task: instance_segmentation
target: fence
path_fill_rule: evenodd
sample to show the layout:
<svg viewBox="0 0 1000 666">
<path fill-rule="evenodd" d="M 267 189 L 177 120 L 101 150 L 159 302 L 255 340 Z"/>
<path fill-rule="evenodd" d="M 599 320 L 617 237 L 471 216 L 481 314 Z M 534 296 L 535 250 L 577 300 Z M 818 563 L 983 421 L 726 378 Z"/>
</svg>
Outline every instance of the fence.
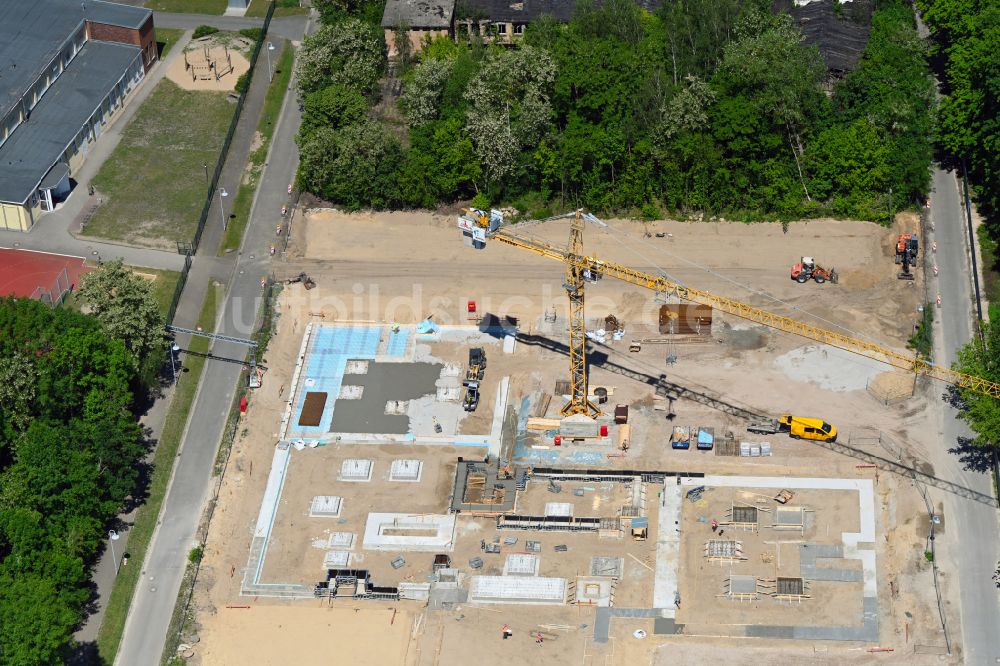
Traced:
<svg viewBox="0 0 1000 666">
<path fill-rule="evenodd" d="M 193 240 L 190 247 L 190 252 L 196 252 L 206 225 L 209 214 L 232 140 L 236 131 L 243 107 L 252 82 L 256 64 L 263 45 L 266 39 L 269 26 L 275 7 L 275 1 L 271 0 L 266 13 L 260 34 L 254 46 L 251 57 L 245 85 L 239 95 L 234 113 L 221 150 L 208 190 Z"/>
<path fill-rule="evenodd" d="M 193 261 L 191 255 L 186 255 L 184 261 L 184 265 L 179 275 L 179 278 L 174 291 L 165 321 L 168 325 L 173 323 L 174 317 L 190 271 Z"/>
<path fill-rule="evenodd" d="M 57 275 L 55 280 L 49 289 L 38 285 L 31 295 L 31 298 L 42 302 L 54 307 L 62 302 L 64 298 L 70 291 L 70 285 L 67 268 L 63 268 Z"/>
</svg>

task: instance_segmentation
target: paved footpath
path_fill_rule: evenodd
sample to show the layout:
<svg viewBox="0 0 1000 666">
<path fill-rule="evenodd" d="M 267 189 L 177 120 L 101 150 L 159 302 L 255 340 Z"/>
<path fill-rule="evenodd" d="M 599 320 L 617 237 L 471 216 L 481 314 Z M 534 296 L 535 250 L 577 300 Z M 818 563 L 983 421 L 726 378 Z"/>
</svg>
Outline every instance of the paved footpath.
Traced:
<svg viewBox="0 0 1000 666">
<path fill-rule="evenodd" d="M 211 491 L 213 465 L 225 422 L 242 369 L 238 364 L 208 361 L 184 437 L 181 451 L 161 513 L 159 525 L 143 566 L 143 578 L 135 594 L 121 645 L 115 663 L 129 666 L 159 663 L 187 560 L 187 554 L 193 546 L 199 521 Z M 294 95 L 288 93 L 279 119 L 267 164 L 263 173 L 242 249 L 235 258 L 229 291 L 216 329 L 217 333 L 238 337 L 249 337 L 260 305 L 261 279 L 268 274 L 270 266 L 269 245 L 275 241 L 274 226 L 280 215 L 280 207 L 287 199 L 287 188 L 294 176 L 298 158 L 294 142 L 300 119 Z M 212 353 L 226 357 L 242 357 L 247 349 L 230 343 L 218 343 L 211 346 Z M 267 82 L 266 59 L 260 58 L 254 80 Z M 199 284 L 195 275 L 201 264 L 201 256 L 195 262 L 189 284 Z M 210 240 L 207 229 L 202 248 L 215 248 L 218 242 Z M 221 238 L 221 229 L 214 235 Z"/>
</svg>

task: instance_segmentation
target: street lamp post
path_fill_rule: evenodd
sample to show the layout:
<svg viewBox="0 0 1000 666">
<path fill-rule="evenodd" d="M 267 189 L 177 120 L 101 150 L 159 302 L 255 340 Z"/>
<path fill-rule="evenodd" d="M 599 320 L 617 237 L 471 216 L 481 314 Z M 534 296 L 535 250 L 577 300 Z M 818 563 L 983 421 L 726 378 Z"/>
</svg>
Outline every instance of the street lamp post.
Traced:
<svg viewBox="0 0 1000 666">
<path fill-rule="evenodd" d="M 205 175 L 206 181 L 207 184 L 209 181 L 208 166 L 207 162 L 203 162 L 203 167 Z"/>
<path fill-rule="evenodd" d="M 170 354 L 172 373 L 172 379 L 175 384 L 177 380 L 176 375 L 175 358 L 175 354 L 180 351 L 180 347 L 176 343 L 172 343 L 170 350 Z"/>
<path fill-rule="evenodd" d="M 120 536 L 117 531 L 111 529 L 108 533 L 109 538 L 109 542 L 111 550 L 114 567 L 115 575 L 117 575 L 119 570 L 118 563 L 114 547 L 114 541 L 118 540 Z"/>
<path fill-rule="evenodd" d="M 227 219 L 225 215 L 224 206 L 224 198 L 228 196 L 228 192 L 224 188 L 220 188 L 219 194 L 220 196 L 220 214 L 222 218 L 224 232 L 227 228 Z"/>
<path fill-rule="evenodd" d="M 269 82 L 273 81 L 273 73 L 270 52 L 275 49 L 274 44 L 268 41 L 267 48 L 267 52 L 269 75 Z"/>
</svg>

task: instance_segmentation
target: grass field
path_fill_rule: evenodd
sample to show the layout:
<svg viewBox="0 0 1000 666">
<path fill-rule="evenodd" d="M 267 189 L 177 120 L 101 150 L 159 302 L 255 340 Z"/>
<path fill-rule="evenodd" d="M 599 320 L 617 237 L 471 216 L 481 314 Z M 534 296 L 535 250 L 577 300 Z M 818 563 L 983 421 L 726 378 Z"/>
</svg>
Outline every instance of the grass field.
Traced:
<svg viewBox="0 0 1000 666">
<path fill-rule="evenodd" d="M 156 32 L 157 43 L 159 58 L 164 59 L 170 50 L 183 35 L 185 31 L 181 29 L 157 28 Z"/>
<path fill-rule="evenodd" d="M 277 0 L 273 17 L 277 17 L 308 14 L 309 10 L 308 7 L 300 7 L 298 0 Z M 252 0 L 246 14 L 247 17 L 262 17 L 266 15 L 269 0 Z"/>
<path fill-rule="evenodd" d="M 142 564 L 156 525 L 187 420 L 205 362 L 203 357 L 182 354 L 181 358 L 184 370 L 178 380 L 153 458 L 153 469 L 146 501 L 139 509 L 129 536 L 128 549 L 135 566 L 122 567 L 107 602 L 106 612 L 97 638 L 98 652 L 104 663 L 112 664 L 120 644 L 126 618 L 141 572 Z M 214 331 L 218 305 L 221 299 L 222 286 L 209 286 L 197 325 L 207 331 Z M 195 336 L 189 344 L 190 351 L 207 353 L 209 340 Z"/>
<path fill-rule="evenodd" d="M 157 11 L 213 15 L 222 15 L 227 7 L 227 0 L 147 0 L 145 7 L 150 10 Z"/>
<path fill-rule="evenodd" d="M 233 203 L 232 213 L 235 217 L 230 222 L 219 251 L 220 255 L 239 248 L 243 234 L 248 223 L 253 200 L 283 102 L 289 85 L 294 63 L 294 50 L 290 42 L 286 41 L 280 56 L 274 64 L 274 76 L 266 94 L 261 116 L 258 122 L 257 131 L 261 138 L 261 145 L 250 154 L 248 161 L 249 181 L 241 184 Z"/>
<path fill-rule="evenodd" d="M 189 241 L 193 237 L 206 194 L 206 186 L 203 164 L 215 165 L 235 107 L 224 92 L 185 91 L 163 78 L 123 132 L 121 141 L 93 181 L 103 200 L 103 204 L 83 231 L 84 235 L 163 249 L 174 249 L 176 241 Z"/>
</svg>

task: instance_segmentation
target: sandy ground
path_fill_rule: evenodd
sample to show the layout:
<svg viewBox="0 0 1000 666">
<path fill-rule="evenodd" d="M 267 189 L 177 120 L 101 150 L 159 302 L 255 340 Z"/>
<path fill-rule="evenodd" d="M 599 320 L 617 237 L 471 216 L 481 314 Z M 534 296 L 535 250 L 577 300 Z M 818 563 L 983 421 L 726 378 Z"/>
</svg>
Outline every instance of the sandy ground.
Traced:
<svg viewBox="0 0 1000 666">
<path fill-rule="evenodd" d="M 249 70 L 249 61 L 241 52 L 232 46 L 227 47 L 215 37 L 211 36 L 192 41 L 185 49 L 184 57 L 174 60 L 166 74 L 168 78 L 182 88 L 187 90 L 228 91 L 234 90 L 238 78 Z M 205 52 L 206 46 L 208 50 L 207 57 Z"/>
<path fill-rule="evenodd" d="M 288 663 L 313 663 L 318 646 L 363 645 L 367 653 L 323 653 L 362 663 L 460 664 L 469 662 L 468 646 L 477 646 L 481 660 L 515 664 L 545 662 L 573 664 L 756 663 L 850 664 L 874 658 L 855 645 L 652 635 L 651 621 L 614 619 L 608 645 L 592 643 L 594 610 L 580 607 L 461 606 L 454 611 L 430 611 L 413 602 L 401 603 L 394 625 L 382 620 L 392 605 L 366 601 L 355 614 L 355 604 L 241 598 L 238 591 L 283 409 L 306 322 L 335 320 L 414 321 L 431 314 L 440 322 L 467 322 L 466 301 L 476 300 L 480 310 L 521 317 L 522 329 L 565 344 L 565 308 L 561 265 L 500 245 L 479 253 L 463 247 L 452 218 L 413 213 L 343 215 L 324 211 L 294 225 L 289 258 L 274 266 L 278 277 L 306 270 L 319 286 L 308 292 L 293 284 L 280 296 L 277 332 L 262 362 L 270 368 L 262 388 L 254 393 L 225 477 L 207 543 L 195 600 L 198 643 L 192 663 L 266 663 L 273 648 Z M 915 646 L 942 645 L 929 568 L 921 556 L 928 527 L 923 502 L 909 479 L 858 466 L 859 459 L 780 436 L 748 435 L 744 421 L 720 408 L 728 404 L 765 413 L 791 412 L 822 417 L 840 427 L 842 443 L 883 456 L 897 444 L 908 463 L 933 472 L 919 459 L 936 441 L 937 426 L 925 409 L 930 390 L 888 406 L 864 388 L 882 369 L 858 360 L 848 362 L 803 340 L 722 317 L 708 342 L 644 346 L 641 353 L 628 353 L 629 338 L 657 336 L 654 295 L 608 279 L 588 290 L 588 321 L 612 312 L 626 321 L 626 340 L 593 348 L 590 384 L 616 387 L 610 403 L 631 404 L 632 446 L 626 457 L 607 459 L 610 468 L 686 470 L 720 474 L 863 477 L 877 479 L 878 562 L 881 642 L 898 650 L 876 658 L 893 663 L 941 663 L 937 657 L 914 653 Z M 588 251 L 641 268 L 662 268 L 688 283 L 807 319 L 836 323 L 901 348 L 915 319 L 920 283 L 896 281 L 891 232 L 865 223 L 821 221 L 792 225 L 787 235 L 771 225 L 655 223 L 648 228 L 674 236 L 645 238 L 639 223 L 612 222 L 609 230 L 587 229 Z M 278 537 L 287 549 L 288 579 L 319 580 L 322 551 L 308 545 L 330 527 L 307 525 L 308 497 L 319 494 L 344 494 L 351 531 L 362 532 L 361 513 L 378 504 L 404 501 L 423 511 L 439 511 L 451 490 L 446 483 L 457 455 L 483 455 L 475 448 L 411 447 L 405 455 L 390 446 L 368 446 L 353 452 L 327 446 L 323 463 L 311 470 L 305 458 L 294 463 Z M 616 592 L 617 606 L 642 607 L 651 596 L 655 541 L 599 540 L 593 535 L 543 534 L 540 575 L 573 577 L 587 572 L 591 555 L 625 557 L 624 577 Z M 509 404 L 517 406 L 523 396 L 550 393 L 567 372 L 564 353 L 519 342 L 515 355 L 490 354 L 487 383 L 511 376 Z M 736 441 L 771 441 L 773 456 L 750 459 L 668 447 L 670 424 L 655 407 L 653 383 L 661 376 L 675 395 L 673 424 L 713 426 L 719 439 L 730 431 Z M 518 512 L 541 509 L 547 501 L 571 501 L 578 516 L 621 504 L 621 489 L 554 496 L 531 483 Z M 428 482 L 403 501 L 381 475 L 395 457 L 422 458 Z M 460 568 L 498 533 L 492 520 L 462 516 L 453 560 Z M 380 561 L 385 555 L 357 549 L 376 573 L 376 584 L 422 579 L 430 572 L 429 554 L 416 552 L 396 575 Z M 788 279 L 788 267 L 805 253 L 841 272 L 840 285 L 799 285 Z M 337 491 L 333 467 L 346 457 L 375 459 L 377 480 Z M 817 497 L 814 531 L 843 528 L 826 498 Z M 945 548 L 941 558 L 949 627 L 957 632 Z M 721 569 L 703 580 L 694 575 L 682 582 L 714 595 L 722 581 Z M 566 226 L 532 227 L 530 233 L 564 243 Z M 542 625 L 559 625 L 552 639 L 539 646 L 526 634 Z M 483 574 L 502 570 L 503 555 L 487 555 Z M 460 362 L 464 351 L 442 346 L 430 353 Z M 348 641 L 366 629 L 369 624 L 384 641 Z M 513 641 L 501 641 L 498 628 L 507 622 L 516 630 Z M 791 564 L 793 547 L 784 546 L 781 565 Z M 555 306 L 559 317 L 553 324 L 541 316 Z M 677 364 L 664 365 L 668 348 L 677 353 Z M 656 524 L 656 501 L 648 503 L 651 524 Z M 639 627 L 651 634 L 642 641 L 631 636 Z M 554 395 L 548 412 L 558 411 L 562 398 Z M 551 550 L 556 542 L 570 546 L 565 554 Z M 763 289 L 783 302 L 777 303 L 756 293 Z M 840 593 L 813 588 L 828 600 Z M 566 445 L 560 455 L 588 449 Z"/>
<path fill-rule="evenodd" d="M 644 271 L 666 274 L 682 284 L 744 301 L 765 309 L 901 347 L 912 330 L 921 293 L 920 271 L 915 282 L 897 280 L 893 254 L 895 232 L 871 223 L 822 220 L 793 224 L 785 235 L 778 225 L 727 223 L 635 222 L 610 219 L 607 229 L 588 225 L 584 242 L 586 252 Z M 494 244 L 479 252 L 464 246 L 454 218 L 417 211 L 356 215 L 321 210 L 294 222 L 289 254 L 293 263 L 339 284 L 314 297 L 314 310 L 325 310 L 332 317 L 409 321 L 432 315 L 441 323 L 465 321 L 467 300 L 476 300 L 479 311 L 521 317 L 530 325 L 553 307 L 560 316 L 566 312 L 562 265 L 516 248 Z M 587 317 L 598 318 L 613 313 L 629 325 L 655 326 L 658 305 L 650 292 L 608 278 L 587 288 Z M 841 276 L 840 285 L 793 282 L 789 277 L 790 267 L 803 255 L 813 255 L 822 265 L 835 267 Z M 555 221 L 525 228 L 521 233 L 563 246 L 568 236 L 569 221 Z"/>
<path fill-rule="evenodd" d="M 329 607 L 319 602 L 306 602 L 292 606 L 255 606 L 251 608 L 227 608 L 219 611 L 220 618 L 226 625 L 230 636 L 224 641 L 207 641 L 199 650 L 202 664 L 225 666 L 236 664 L 275 665 L 295 664 L 305 666 L 338 663 L 368 666 L 413 663 L 408 653 L 408 643 L 414 620 L 414 612 L 404 608 L 377 608 Z"/>
</svg>

